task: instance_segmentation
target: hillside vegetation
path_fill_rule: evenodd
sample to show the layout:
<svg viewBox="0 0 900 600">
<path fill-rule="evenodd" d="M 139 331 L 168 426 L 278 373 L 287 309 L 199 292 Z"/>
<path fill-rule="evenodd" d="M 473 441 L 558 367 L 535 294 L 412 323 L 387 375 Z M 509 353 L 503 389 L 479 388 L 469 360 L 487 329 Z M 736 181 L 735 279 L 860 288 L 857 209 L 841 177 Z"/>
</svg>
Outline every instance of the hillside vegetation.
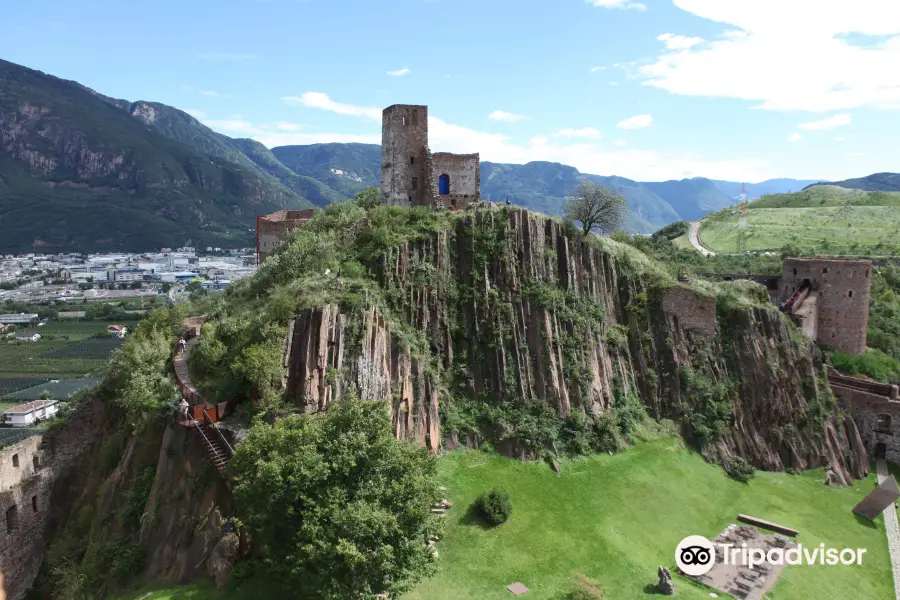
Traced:
<svg viewBox="0 0 900 600">
<path fill-rule="evenodd" d="M 804 254 L 842 255 L 849 256 L 900 255 L 900 239 L 896 236 L 900 226 L 900 193 L 870 192 L 818 185 L 797 193 L 769 195 L 749 203 L 747 216 L 740 216 L 736 206 L 704 217 L 700 234 L 703 244 L 717 253 L 733 253 L 749 251 L 778 251 L 789 244 Z"/>
</svg>

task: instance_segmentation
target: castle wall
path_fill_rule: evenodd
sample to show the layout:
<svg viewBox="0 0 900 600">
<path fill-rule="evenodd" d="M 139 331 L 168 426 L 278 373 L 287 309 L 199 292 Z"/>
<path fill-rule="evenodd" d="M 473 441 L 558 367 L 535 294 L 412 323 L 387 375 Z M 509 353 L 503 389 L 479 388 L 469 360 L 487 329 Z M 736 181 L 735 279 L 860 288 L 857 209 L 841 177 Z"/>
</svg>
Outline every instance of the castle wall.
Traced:
<svg viewBox="0 0 900 600">
<path fill-rule="evenodd" d="M 315 213 L 314 209 L 298 211 L 281 211 L 257 219 L 257 254 L 258 264 L 262 264 L 284 241 L 288 235 L 306 223 Z"/>
<path fill-rule="evenodd" d="M 787 258 L 784 263 L 784 272 L 781 281 L 780 295 L 783 300 L 801 288 L 804 280 L 809 280 L 812 287 L 810 297 L 815 297 L 818 311 L 816 338 L 820 345 L 850 353 L 861 354 L 865 352 L 868 320 L 868 310 L 871 285 L 871 262 L 863 260 L 836 260 Z"/>
<path fill-rule="evenodd" d="M 437 183 L 440 193 L 440 178 L 445 175 L 449 177 L 449 194 L 442 195 L 438 193 L 439 200 L 448 208 L 461 208 L 479 199 L 480 191 L 480 159 L 479 154 L 467 154 L 435 153 L 432 155 L 433 161 L 434 179 Z"/>
<path fill-rule="evenodd" d="M 858 427 L 862 439 L 868 453 L 875 456 L 878 444 L 884 444 L 885 459 L 900 465 L 900 402 L 869 391 L 836 385 L 830 378 L 831 387 L 842 408 L 851 414 Z"/>
<path fill-rule="evenodd" d="M 701 295 L 689 289 L 678 287 L 674 287 L 665 290 L 662 300 L 663 311 L 668 315 L 676 317 L 678 325 L 686 330 L 703 330 L 709 332 L 715 332 L 717 328 L 716 311 L 716 301 L 714 297 Z"/>
<path fill-rule="evenodd" d="M 413 205 L 432 205 L 432 190 L 431 173 L 427 166 L 430 158 L 428 148 L 428 110 L 426 106 L 394 105 L 383 110 L 382 127 L 382 157 L 381 186 L 383 201 L 386 205 L 408 206 Z"/>
<path fill-rule="evenodd" d="M 40 446 L 42 439 L 40 435 L 34 435 L 0 450 L 0 492 L 6 491 L 17 486 L 24 480 L 35 474 L 40 468 L 41 453 Z M 35 457 L 37 457 L 37 470 L 35 466 Z"/>
</svg>

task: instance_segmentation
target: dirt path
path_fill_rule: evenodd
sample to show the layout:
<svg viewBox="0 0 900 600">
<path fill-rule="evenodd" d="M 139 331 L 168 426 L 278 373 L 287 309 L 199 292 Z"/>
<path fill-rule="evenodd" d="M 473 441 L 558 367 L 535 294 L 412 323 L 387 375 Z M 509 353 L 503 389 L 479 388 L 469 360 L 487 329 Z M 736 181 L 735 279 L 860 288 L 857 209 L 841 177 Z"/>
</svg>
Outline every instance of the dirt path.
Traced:
<svg viewBox="0 0 900 600">
<path fill-rule="evenodd" d="M 886 531 L 890 552 L 896 599 L 900 600 L 900 524 L 898 521 L 897 510 L 893 504 L 883 512 Z M 876 471 L 879 484 L 885 480 L 889 475 L 887 465 L 885 459 L 877 459 L 876 464 Z"/>
<path fill-rule="evenodd" d="M 691 227 L 689 235 L 690 242 L 698 252 L 705 256 L 715 256 L 715 253 L 702 246 L 699 239 L 699 232 L 701 223 L 698 221 L 696 222 L 691 222 Z"/>
</svg>

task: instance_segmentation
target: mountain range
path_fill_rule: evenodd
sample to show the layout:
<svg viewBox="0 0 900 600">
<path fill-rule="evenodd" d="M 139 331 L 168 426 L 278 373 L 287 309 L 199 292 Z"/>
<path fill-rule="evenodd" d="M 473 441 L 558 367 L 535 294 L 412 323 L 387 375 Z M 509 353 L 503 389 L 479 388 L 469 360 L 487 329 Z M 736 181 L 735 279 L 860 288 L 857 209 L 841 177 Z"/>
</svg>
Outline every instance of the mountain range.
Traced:
<svg viewBox="0 0 900 600">
<path fill-rule="evenodd" d="M 379 186 L 381 154 L 380 145 L 335 143 L 268 148 L 253 139 L 235 139 L 216 132 L 185 112 L 160 103 L 110 98 L 79 84 L 0 60 L 0 253 L 39 251 L 138 251 L 181 245 L 236 247 L 252 245 L 254 217 L 277 210 L 324 206 L 353 196 L 368 186 Z M 697 178 L 659 182 L 639 182 L 620 177 L 585 174 L 570 166 L 545 161 L 520 165 L 482 162 L 482 198 L 497 202 L 507 201 L 550 215 L 562 214 L 565 199 L 584 178 L 617 189 L 629 202 L 628 230 L 647 234 L 676 220 L 692 220 L 736 203 L 742 183 Z M 748 197 L 797 190 L 818 181 L 779 179 L 746 186 Z"/>
</svg>

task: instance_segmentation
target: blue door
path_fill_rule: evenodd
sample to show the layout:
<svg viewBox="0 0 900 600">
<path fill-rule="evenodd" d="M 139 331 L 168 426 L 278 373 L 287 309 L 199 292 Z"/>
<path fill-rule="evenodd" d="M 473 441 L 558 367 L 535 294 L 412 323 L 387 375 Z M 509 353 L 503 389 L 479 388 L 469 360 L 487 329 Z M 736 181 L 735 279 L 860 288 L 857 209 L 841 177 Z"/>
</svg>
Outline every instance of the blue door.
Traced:
<svg viewBox="0 0 900 600">
<path fill-rule="evenodd" d="M 439 177 L 439 195 L 449 195 L 450 191 L 450 180 L 449 175 L 444 174 Z"/>
</svg>

